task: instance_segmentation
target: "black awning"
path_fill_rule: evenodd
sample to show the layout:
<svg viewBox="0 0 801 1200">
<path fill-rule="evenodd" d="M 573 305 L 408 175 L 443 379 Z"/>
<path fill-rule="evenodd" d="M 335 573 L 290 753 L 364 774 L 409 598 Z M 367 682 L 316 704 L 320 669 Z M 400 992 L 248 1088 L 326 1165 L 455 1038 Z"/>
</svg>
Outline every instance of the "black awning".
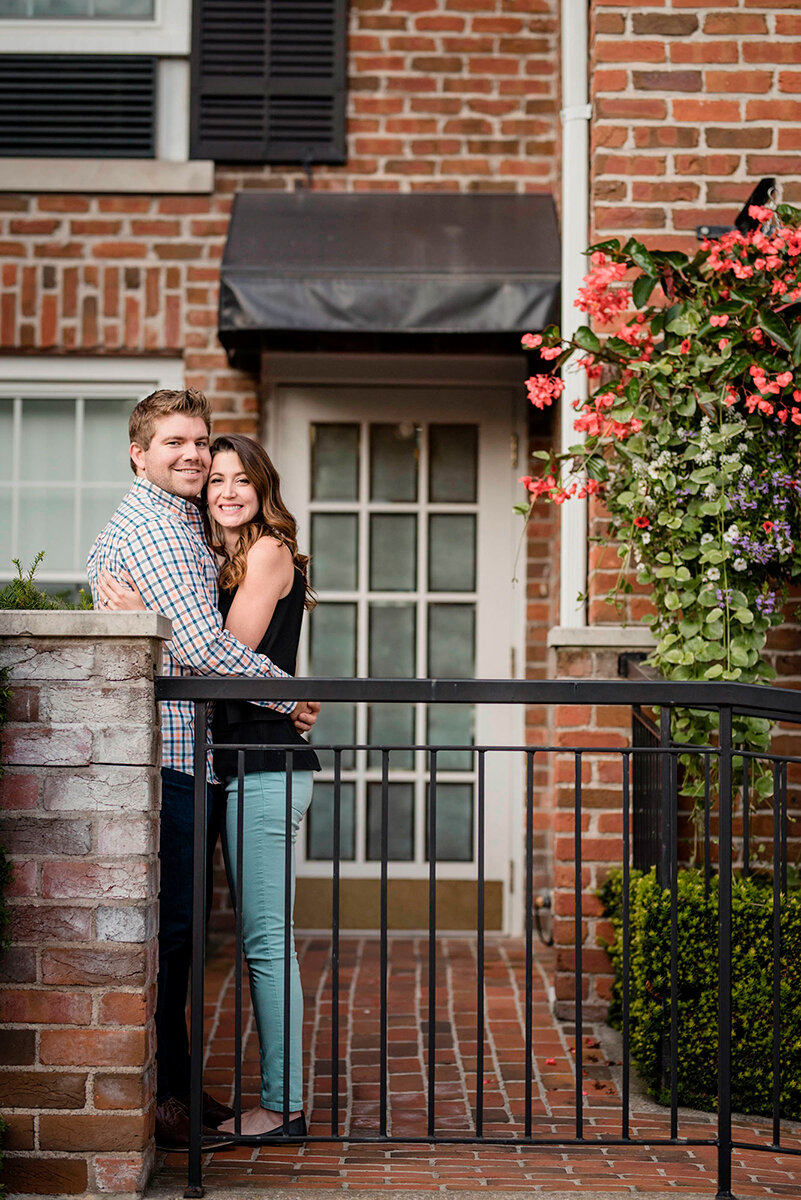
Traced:
<svg viewBox="0 0 801 1200">
<path fill-rule="evenodd" d="M 559 286 L 560 264 L 559 235 L 551 196 L 533 195 L 266 193 L 237 193 L 221 270 L 219 338 L 231 350 L 261 334 L 278 332 L 396 334 L 520 334 L 552 320 Z"/>
</svg>

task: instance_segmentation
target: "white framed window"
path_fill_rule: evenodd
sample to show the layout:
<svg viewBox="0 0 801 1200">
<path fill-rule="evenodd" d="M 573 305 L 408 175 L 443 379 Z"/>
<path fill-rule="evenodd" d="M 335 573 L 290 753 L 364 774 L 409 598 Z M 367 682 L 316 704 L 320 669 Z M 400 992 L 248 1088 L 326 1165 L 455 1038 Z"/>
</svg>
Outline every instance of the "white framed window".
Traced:
<svg viewBox="0 0 801 1200">
<path fill-rule="evenodd" d="M 161 57 L 189 55 L 191 40 L 191 0 L 0 0 L 0 39 L 4 53 L 55 54 L 153 54 Z"/>
<path fill-rule="evenodd" d="M 142 397 L 161 387 L 183 387 L 182 360 L 140 359 L 7 359 L 0 362 L 0 584 L 16 575 L 15 557 L 25 569 L 42 549 L 46 555 L 37 572 L 37 580 L 49 590 L 73 591 L 86 581 L 85 563 L 92 542 L 130 486 L 133 477 L 129 463 L 127 425 L 131 410 Z"/>
</svg>

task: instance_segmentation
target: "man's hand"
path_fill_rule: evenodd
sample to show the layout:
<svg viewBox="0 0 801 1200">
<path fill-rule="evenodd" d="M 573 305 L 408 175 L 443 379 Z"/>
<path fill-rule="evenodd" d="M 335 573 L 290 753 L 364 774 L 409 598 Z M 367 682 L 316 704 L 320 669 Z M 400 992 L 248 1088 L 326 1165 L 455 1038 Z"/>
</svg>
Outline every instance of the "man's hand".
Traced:
<svg viewBox="0 0 801 1200">
<path fill-rule="evenodd" d="M 304 734 L 309 732 L 316 722 L 320 709 L 320 702 L 310 701 L 308 702 L 299 702 L 291 714 L 292 722 L 299 733 Z"/>
</svg>

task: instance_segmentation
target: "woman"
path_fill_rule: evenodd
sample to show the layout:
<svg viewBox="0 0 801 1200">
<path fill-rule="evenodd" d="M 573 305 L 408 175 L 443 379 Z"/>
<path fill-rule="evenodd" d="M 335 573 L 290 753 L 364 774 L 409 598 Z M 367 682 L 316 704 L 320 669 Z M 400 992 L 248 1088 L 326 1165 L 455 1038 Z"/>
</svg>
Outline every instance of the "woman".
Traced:
<svg viewBox="0 0 801 1200">
<path fill-rule="evenodd" d="M 241 1134 L 254 1137 L 301 1136 L 307 1132 L 302 1106 L 302 992 L 293 934 L 290 941 L 289 1122 L 284 1126 L 284 873 L 286 838 L 286 753 L 270 746 L 297 745 L 303 748 L 292 752 L 292 844 L 311 800 L 312 773 L 320 765 L 288 716 L 249 703 L 230 701 L 215 705 L 214 743 L 249 743 L 265 747 L 245 752 L 244 770 L 242 923 L 244 952 L 248 963 L 252 1002 L 259 1035 L 261 1068 L 261 1104 L 242 1113 Z M 293 675 L 303 613 L 315 604 L 307 579 L 308 559 L 297 551 L 296 522 L 282 501 L 278 474 L 264 449 L 247 437 L 232 435 L 217 438 L 211 448 L 211 468 L 206 489 L 206 535 L 221 564 L 219 605 L 227 627 L 233 635 Z M 213 763 L 227 791 L 226 837 L 232 874 L 236 880 L 238 803 L 237 750 L 217 750 Z M 128 589 L 108 584 L 106 594 L 111 608 L 134 607 L 136 601 Z M 234 1118 L 221 1124 L 222 1132 L 234 1132 Z"/>
</svg>

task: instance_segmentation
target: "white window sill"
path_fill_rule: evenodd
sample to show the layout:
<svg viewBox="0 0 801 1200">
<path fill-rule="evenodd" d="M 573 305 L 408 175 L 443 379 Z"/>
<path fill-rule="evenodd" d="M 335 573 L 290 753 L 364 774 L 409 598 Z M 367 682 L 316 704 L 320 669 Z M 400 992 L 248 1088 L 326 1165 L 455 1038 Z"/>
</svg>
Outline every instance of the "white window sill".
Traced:
<svg viewBox="0 0 801 1200">
<path fill-rule="evenodd" d="M 209 160 L 176 161 L 149 159 L 0 158 L 0 192 L 65 192 L 158 194 L 167 193 L 211 193 L 214 188 L 214 163 Z"/>
</svg>

